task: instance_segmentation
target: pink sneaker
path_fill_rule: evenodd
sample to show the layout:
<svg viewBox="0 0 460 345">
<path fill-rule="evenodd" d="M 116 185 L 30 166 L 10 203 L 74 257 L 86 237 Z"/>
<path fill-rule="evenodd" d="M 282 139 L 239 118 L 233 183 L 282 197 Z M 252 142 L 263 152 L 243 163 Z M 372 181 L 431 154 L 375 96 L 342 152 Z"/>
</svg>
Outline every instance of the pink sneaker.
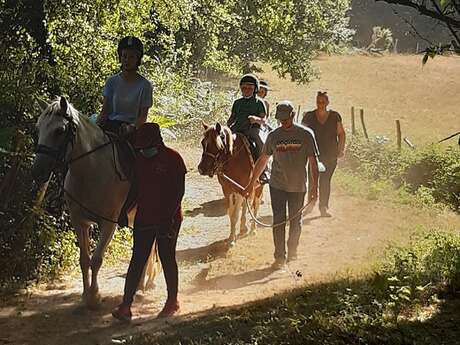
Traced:
<svg viewBox="0 0 460 345">
<path fill-rule="evenodd" d="M 173 302 L 166 302 L 164 307 L 160 313 L 158 314 L 157 318 L 167 318 L 172 316 L 178 312 L 179 312 L 180 308 L 179 303 L 177 300 Z"/>
<path fill-rule="evenodd" d="M 123 322 L 130 322 L 132 318 L 132 314 L 129 306 L 125 306 L 121 304 L 117 308 L 112 311 L 112 316 L 117 319 Z"/>
</svg>

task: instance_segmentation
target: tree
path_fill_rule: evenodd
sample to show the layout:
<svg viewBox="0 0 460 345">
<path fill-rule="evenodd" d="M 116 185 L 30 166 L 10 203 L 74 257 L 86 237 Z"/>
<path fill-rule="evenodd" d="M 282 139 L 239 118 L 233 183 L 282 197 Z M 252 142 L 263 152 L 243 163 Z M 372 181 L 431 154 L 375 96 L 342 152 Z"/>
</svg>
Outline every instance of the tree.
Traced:
<svg viewBox="0 0 460 345">
<path fill-rule="evenodd" d="M 433 57 L 437 54 L 441 54 L 447 50 L 452 50 L 460 54 L 460 0 L 374 0 L 377 1 L 383 1 L 391 4 L 395 4 L 413 8 L 417 10 L 420 14 L 437 20 L 445 25 L 451 33 L 452 41 L 428 48 L 423 61 L 426 62 L 429 57 Z"/>
<path fill-rule="evenodd" d="M 221 1 L 213 0 L 198 0 L 190 26 L 179 31 L 176 36 L 177 42 L 191 51 L 189 61 L 196 69 L 209 68 L 225 72 L 251 69 L 254 62 L 268 62 L 282 77 L 289 73 L 291 78 L 300 82 L 309 82 L 315 73 L 310 62 L 319 51 L 331 49 L 338 44 L 349 41 L 353 32 L 347 28 L 346 12 L 349 6 L 349 0 L 326 0 L 322 1 L 310 0 L 256 0 L 252 1 L 234 0 Z"/>
</svg>

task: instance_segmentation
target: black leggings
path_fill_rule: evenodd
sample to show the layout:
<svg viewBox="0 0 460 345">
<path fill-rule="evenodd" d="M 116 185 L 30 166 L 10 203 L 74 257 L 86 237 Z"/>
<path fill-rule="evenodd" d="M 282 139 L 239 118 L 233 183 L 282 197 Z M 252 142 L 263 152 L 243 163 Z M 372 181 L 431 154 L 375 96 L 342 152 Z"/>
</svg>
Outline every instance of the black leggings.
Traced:
<svg viewBox="0 0 460 345">
<path fill-rule="evenodd" d="M 168 293 L 168 300 L 176 301 L 178 292 L 178 268 L 176 260 L 176 250 L 177 238 L 180 226 L 180 223 L 175 226 L 174 236 L 172 238 L 160 236 L 157 239 L 157 232 L 152 229 L 134 230 L 134 244 L 133 251 L 126 278 L 124 291 L 123 304 L 127 305 L 131 305 L 141 278 L 142 273 L 156 237 L 158 244 L 158 252 L 163 269 Z"/>
<path fill-rule="evenodd" d="M 324 208 L 329 208 L 329 202 L 331 190 L 331 184 L 332 176 L 336 168 L 337 164 L 337 160 L 326 160 L 322 162 L 326 168 L 326 172 L 319 172 L 319 207 L 321 208 L 326 207 Z M 312 179 L 311 172 L 309 167 L 308 172 L 309 181 L 313 180 Z M 309 191 L 312 183 L 309 182 Z"/>
</svg>

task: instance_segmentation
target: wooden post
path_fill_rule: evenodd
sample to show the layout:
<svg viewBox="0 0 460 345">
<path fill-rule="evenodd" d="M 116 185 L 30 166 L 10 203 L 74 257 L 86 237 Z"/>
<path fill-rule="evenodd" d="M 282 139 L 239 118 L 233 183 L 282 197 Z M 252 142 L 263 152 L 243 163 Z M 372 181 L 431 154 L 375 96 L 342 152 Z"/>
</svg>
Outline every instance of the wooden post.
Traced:
<svg viewBox="0 0 460 345">
<path fill-rule="evenodd" d="M 296 122 L 299 123 L 300 123 L 302 121 L 302 119 L 300 117 L 300 113 L 301 107 L 299 104 L 298 109 L 298 110 L 296 118 Z M 300 119 L 300 122 L 299 121 L 299 117 Z"/>
<path fill-rule="evenodd" d="M 396 54 L 398 53 L 397 47 L 398 45 L 398 40 L 397 38 L 394 40 L 393 53 Z"/>
<path fill-rule="evenodd" d="M 419 42 L 417 42 L 416 47 L 416 54 L 420 53 L 419 52 Z"/>
<path fill-rule="evenodd" d="M 369 139 L 365 123 L 364 118 L 364 109 L 360 109 L 360 118 L 363 129 L 363 132 L 366 139 L 369 140 Z"/>
<path fill-rule="evenodd" d="M 355 109 L 353 105 L 351 108 L 351 125 L 352 135 L 355 135 L 356 134 L 355 119 Z"/>
<path fill-rule="evenodd" d="M 402 140 L 401 141 L 402 136 L 401 131 L 400 120 L 396 120 L 396 124 L 397 140 L 397 147 L 399 151 L 401 150 L 401 146 Z"/>
</svg>

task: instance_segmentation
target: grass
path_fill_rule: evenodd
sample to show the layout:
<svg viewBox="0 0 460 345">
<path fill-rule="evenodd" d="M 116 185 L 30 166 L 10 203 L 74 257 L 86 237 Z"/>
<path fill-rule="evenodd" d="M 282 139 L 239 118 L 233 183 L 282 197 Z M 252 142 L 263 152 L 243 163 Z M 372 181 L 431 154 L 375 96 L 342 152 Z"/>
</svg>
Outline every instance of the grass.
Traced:
<svg viewBox="0 0 460 345">
<path fill-rule="evenodd" d="M 183 345 L 226 344 L 231 345 L 254 344 L 437 344 L 441 338 L 443 344 L 458 344 L 460 316 L 460 297 L 454 293 L 460 286 L 460 235 L 441 233 L 433 230 L 432 234 L 419 237 L 406 248 L 391 248 L 386 253 L 385 258 L 373 274 L 355 278 L 339 278 L 332 282 L 311 285 L 239 308 L 214 310 L 210 315 L 193 319 L 170 329 L 152 334 L 140 334 L 129 340 L 127 344 L 146 345 Z"/>
<path fill-rule="evenodd" d="M 375 181 L 369 180 L 357 175 L 344 170 L 338 169 L 335 173 L 333 183 L 341 190 L 350 195 L 364 198 L 368 200 L 379 200 L 380 202 L 387 203 L 389 202 L 398 205 L 407 205 L 416 208 L 425 210 L 429 212 L 439 213 L 448 210 L 448 206 L 441 203 L 437 203 L 429 193 L 424 193 L 423 187 L 419 188 L 415 194 L 410 193 L 404 186 L 396 188 L 392 182 L 387 180 L 379 180 Z"/>
<path fill-rule="evenodd" d="M 331 107 L 341 113 L 346 128 L 351 129 L 351 117 L 350 110 L 352 106 L 356 107 L 357 130 L 361 130 L 359 119 L 359 108 L 363 108 L 369 135 L 383 134 L 396 143 L 396 129 L 395 120 L 400 119 L 403 137 L 407 137 L 417 146 L 437 141 L 449 135 L 458 127 L 458 91 L 460 87 L 460 57 L 437 57 L 423 67 L 420 55 L 392 55 L 377 57 L 352 55 L 348 56 L 322 56 L 314 64 L 320 69 L 320 78 L 307 85 L 296 85 L 286 79 L 281 79 L 267 66 L 263 66 L 265 72 L 259 75 L 269 82 L 272 89 L 268 97 L 273 109 L 275 102 L 288 98 L 297 105 L 301 105 L 301 110 L 314 109 L 316 91 L 327 90 L 330 96 Z M 450 141 L 445 144 L 455 143 Z"/>
</svg>

